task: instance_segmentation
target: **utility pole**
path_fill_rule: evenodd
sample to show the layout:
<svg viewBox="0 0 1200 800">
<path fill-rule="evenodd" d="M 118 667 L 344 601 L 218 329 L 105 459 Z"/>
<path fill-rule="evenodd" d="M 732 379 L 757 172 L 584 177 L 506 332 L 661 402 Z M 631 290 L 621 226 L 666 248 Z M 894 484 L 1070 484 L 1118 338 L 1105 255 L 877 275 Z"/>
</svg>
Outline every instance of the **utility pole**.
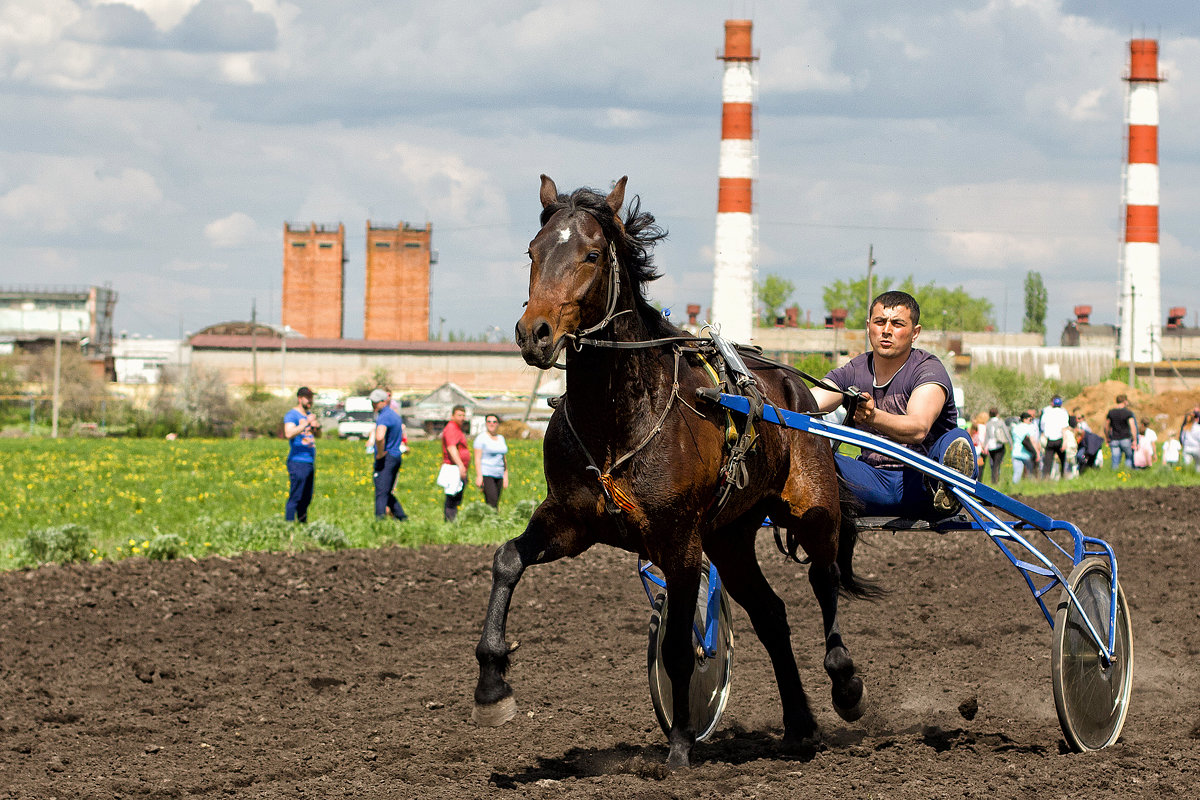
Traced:
<svg viewBox="0 0 1200 800">
<path fill-rule="evenodd" d="M 1153 349 L 1155 344 L 1155 338 L 1154 327 L 1152 324 L 1149 329 L 1151 355 L 1149 363 L 1149 384 L 1151 394 L 1155 393 L 1155 368 L 1154 353 Z"/>
<path fill-rule="evenodd" d="M 1133 389 L 1135 382 L 1135 371 L 1134 362 L 1136 346 L 1134 332 L 1136 329 L 1134 326 L 1134 299 L 1135 293 L 1133 284 L 1131 282 L 1130 293 L 1130 323 L 1130 334 L 1128 338 L 1130 346 L 1128 368 L 1128 386 Z"/>
<path fill-rule="evenodd" d="M 256 298 L 252 298 L 251 332 L 252 344 L 252 392 L 258 393 L 257 347 Z"/>
<path fill-rule="evenodd" d="M 58 429 L 60 405 L 60 390 L 62 335 L 62 313 L 60 308 L 57 318 L 57 326 L 55 340 L 55 349 L 52 404 L 52 438 L 58 438 Z"/>
<path fill-rule="evenodd" d="M 871 303 L 874 297 L 873 282 L 873 269 L 877 262 L 873 257 L 873 244 L 869 244 L 867 279 L 867 289 L 864 325 L 869 321 L 871 313 Z"/>
</svg>

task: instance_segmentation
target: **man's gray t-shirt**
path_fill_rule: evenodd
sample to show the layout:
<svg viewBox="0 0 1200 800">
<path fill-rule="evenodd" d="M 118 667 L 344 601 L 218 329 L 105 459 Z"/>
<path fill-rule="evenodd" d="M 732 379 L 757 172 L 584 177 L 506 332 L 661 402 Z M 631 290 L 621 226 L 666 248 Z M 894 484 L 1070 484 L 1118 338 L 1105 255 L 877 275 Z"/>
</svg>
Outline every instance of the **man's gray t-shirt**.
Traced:
<svg viewBox="0 0 1200 800">
<path fill-rule="evenodd" d="M 957 409 L 954 403 L 951 379 L 941 361 L 929 352 L 913 348 L 905 363 L 885 386 L 874 386 L 874 358 L 871 352 L 860 354 L 846 364 L 827 373 L 826 377 L 843 390 L 855 385 L 860 391 L 872 395 L 876 408 L 892 414 L 902 415 L 907 413 L 907 401 L 918 386 L 931 383 L 941 386 L 945 392 L 946 400 L 923 442 L 919 444 L 903 444 L 907 448 L 926 456 L 931 446 L 943 435 L 957 427 Z M 883 454 L 864 450 L 858 459 L 874 467 L 895 467 L 902 466 L 899 462 Z"/>
</svg>

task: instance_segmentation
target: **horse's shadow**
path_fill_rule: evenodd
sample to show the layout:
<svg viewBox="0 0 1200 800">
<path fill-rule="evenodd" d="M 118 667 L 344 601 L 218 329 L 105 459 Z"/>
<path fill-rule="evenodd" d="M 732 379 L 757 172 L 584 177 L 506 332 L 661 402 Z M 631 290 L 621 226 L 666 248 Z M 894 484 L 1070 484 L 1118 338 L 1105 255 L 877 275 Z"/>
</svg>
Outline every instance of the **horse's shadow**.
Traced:
<svg viewBox="0 0 1200 800">
<path fill-rule="evenodd" d="M 513 789 L 540 782 L 626 774 L 649 779 L 662 779 L 671 773 L 665 764 L 669 748 L 665 745 L 632 745 L 623 743 L 610 748 L 571 748 L 560 757 L 540 758 L 535 765 L 515 773 L 492 773 L 488 782 L 500 789 Z M 763 759 L 809 761 L 826 746 L 822 743 L 808 744 L 792 748 L 785 748 L 778 733 L 727 729 L 717 732 L 711 739 L 696 744 L 691 754 L 691 764 L 698 767 L 707 764 L 739 765 Z"/>
<path fill-rule="evenodd" d="M 998 753 L 1011 752 L 1045 755 L 1050 749 L 1043 745 L 1023 745 L 998 732 L 974 733 L 961 729 L 944 729 L 936 726 L 914 725 L 903 729 L 872 736 L 850 729 L 839 729 L 823 734 L 820 741 L 793 747 L 785 747 L 778 731 L 751 731 L 735 728 L 718 731 L 711 739 L 696 744 L 690 757 L 693 767 L 707 764 L 740 765 L 763 759 L 810 762 L 822 751 L 861 747 L 883 750 L 896 746 L 902 741 L 914 739 L 940 753 L 959 747 Z M 538 759 L 537 764 L 515 773 L 492 772 L 488 782 L 500 789 L 515 789 L 542 781 L 554 782 L 563 780 L 626 774 L 648 779 L 662 779 L 671 773 L 665 763 L 668 751 L 667 745 L 633 745 L 624 743 L 608 748 L 572 748 L 559 757 Z M 1060 743 L 1059 751 L 1064 752 L 1065 743 Z"/>
</svg>

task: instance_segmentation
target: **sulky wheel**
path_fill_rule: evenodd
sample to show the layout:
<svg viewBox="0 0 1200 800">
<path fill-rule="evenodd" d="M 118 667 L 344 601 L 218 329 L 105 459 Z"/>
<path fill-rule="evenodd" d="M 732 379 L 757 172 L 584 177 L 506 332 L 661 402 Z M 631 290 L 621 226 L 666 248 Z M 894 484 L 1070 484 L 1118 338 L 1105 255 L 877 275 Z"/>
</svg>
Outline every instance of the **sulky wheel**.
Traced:
<svg viewBox="0 0 1200 800">
<path fill-rule="evenodd" d="M 1067 742 L 1077 752 L 1102 749 L 1116 741 L 1120 734 L 1127 712 L 1132 680 L 1133 658 L 1131 624 L 1124 594 L 1118 583 L 1115 621 L 1116 633 L 1113 660 L 1105 664 L 1083 621 L 1078 608 L 1071 603 L 1065 587 L 1056 612 L 1051 660 L 1054 697 L 1059 720 Z M 1091 557 L 1079 563 L 1070 574 L 1068 583 L 1097 632 L 1103 637 L 1107 637 L 1111 590 L 1111 573 L 1107 560 Z"/>
<path fill-rule="evenodd" d="M 693 645 L 696 658 L 690 685 L 690 708 L 697 741 L 705 740 L 716 727 L 727 701 L 731 682 L 733 653 L 732 621 L 728 598 L 722 585 L 720 595 L 714 657 L 705 657 L 693 631 Z M 662 659 L 662 645 L 665 634 L 668 606 L 666 593 L 660 593 L 656 597 L 650 623 L 647 663 L 650 692 L 656 715 L 663 732 L 669 734 L 673 717 L 672 686 Z M 709 569 L 706 561 L 701 570 L 701 579 L 695 611 L 695 625 L 701 631 L 705 631 L 709 588 Z"/>
</svg>

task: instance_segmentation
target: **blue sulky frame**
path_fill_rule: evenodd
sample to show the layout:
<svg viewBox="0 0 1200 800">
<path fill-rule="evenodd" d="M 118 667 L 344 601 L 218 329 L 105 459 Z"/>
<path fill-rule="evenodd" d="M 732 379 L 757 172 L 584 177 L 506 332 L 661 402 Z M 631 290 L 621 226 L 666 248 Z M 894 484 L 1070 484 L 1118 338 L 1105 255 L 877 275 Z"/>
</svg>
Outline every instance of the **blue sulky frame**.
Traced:
<svg viewBox="0 0 1200 800">
<path fill-rule="evenodd" d="M 706 658 L 716 657 L 716 646 L 721 593 L 721 581 L 715 566 L 710 563 L 708 567 L 708 583 L 707 606 L 705 617 L 705 630 L 701 631 L 697 624 L 693 621 L 693 632 L 696 644 L 702 647 Z M 655 599 L 652 585 L 665 591 L 667 587 L 664 579 L 657 573 L 652 571 L 654 564 L 649 561 L 639 559 L 638 571 L 645 591 L 653 606 Z"/>
<path fill-rule="evenodd" d="M 769 422 L 885 454 L 949 486 L 970 517 L 958 516 L 930 525 L 936 531 L 980 530 L 986 533 L 1022 575 L 1050 625 L 1054 628 L 1054 615 L 1045 603 L 1045 595 L 1056 587 L 1062 586 L 1078 612 L 1105 665 L 1112 663 L 1115 646 L 1118 585 L 1117 561 L 1113 549 L 1103 540 L 1085 536 L 1073 523 L 1054 519 L 986 485 L 950 469 L 935 461 L 881 437 L 809 415 L 767 405 L 763 409 L 763 419 Z M 1041 533 L 1050 547 L 1070 559 L 1073 567 L 1092 555 L 1106 558 L 1110 569 L 1110 600 L 1108 626 L 1105 635 L 1096 630 L 1060 568 L 1020 531 Z M 709 653 L 715 637 L 715 602 L 719 595 L 719 580 L 710 566 L 710 587 L 708 629 L 702 637 L 697 629 L 697 639 Z M 718 402 L 730 410 L 746 414 L 750 411 L 749 398 L 721 393 Z M 1070 553 L 1049 535 L 1053 530 L 1069 533 L 1073 543 Z M 1001 520 L 988 506 L 998 509 L 1016 518 L 1009 521 Z M 647 567 L 638 566 L 648 595 Z M 655 583 L 664 586 L 659 578 Z"/>
</svg>

